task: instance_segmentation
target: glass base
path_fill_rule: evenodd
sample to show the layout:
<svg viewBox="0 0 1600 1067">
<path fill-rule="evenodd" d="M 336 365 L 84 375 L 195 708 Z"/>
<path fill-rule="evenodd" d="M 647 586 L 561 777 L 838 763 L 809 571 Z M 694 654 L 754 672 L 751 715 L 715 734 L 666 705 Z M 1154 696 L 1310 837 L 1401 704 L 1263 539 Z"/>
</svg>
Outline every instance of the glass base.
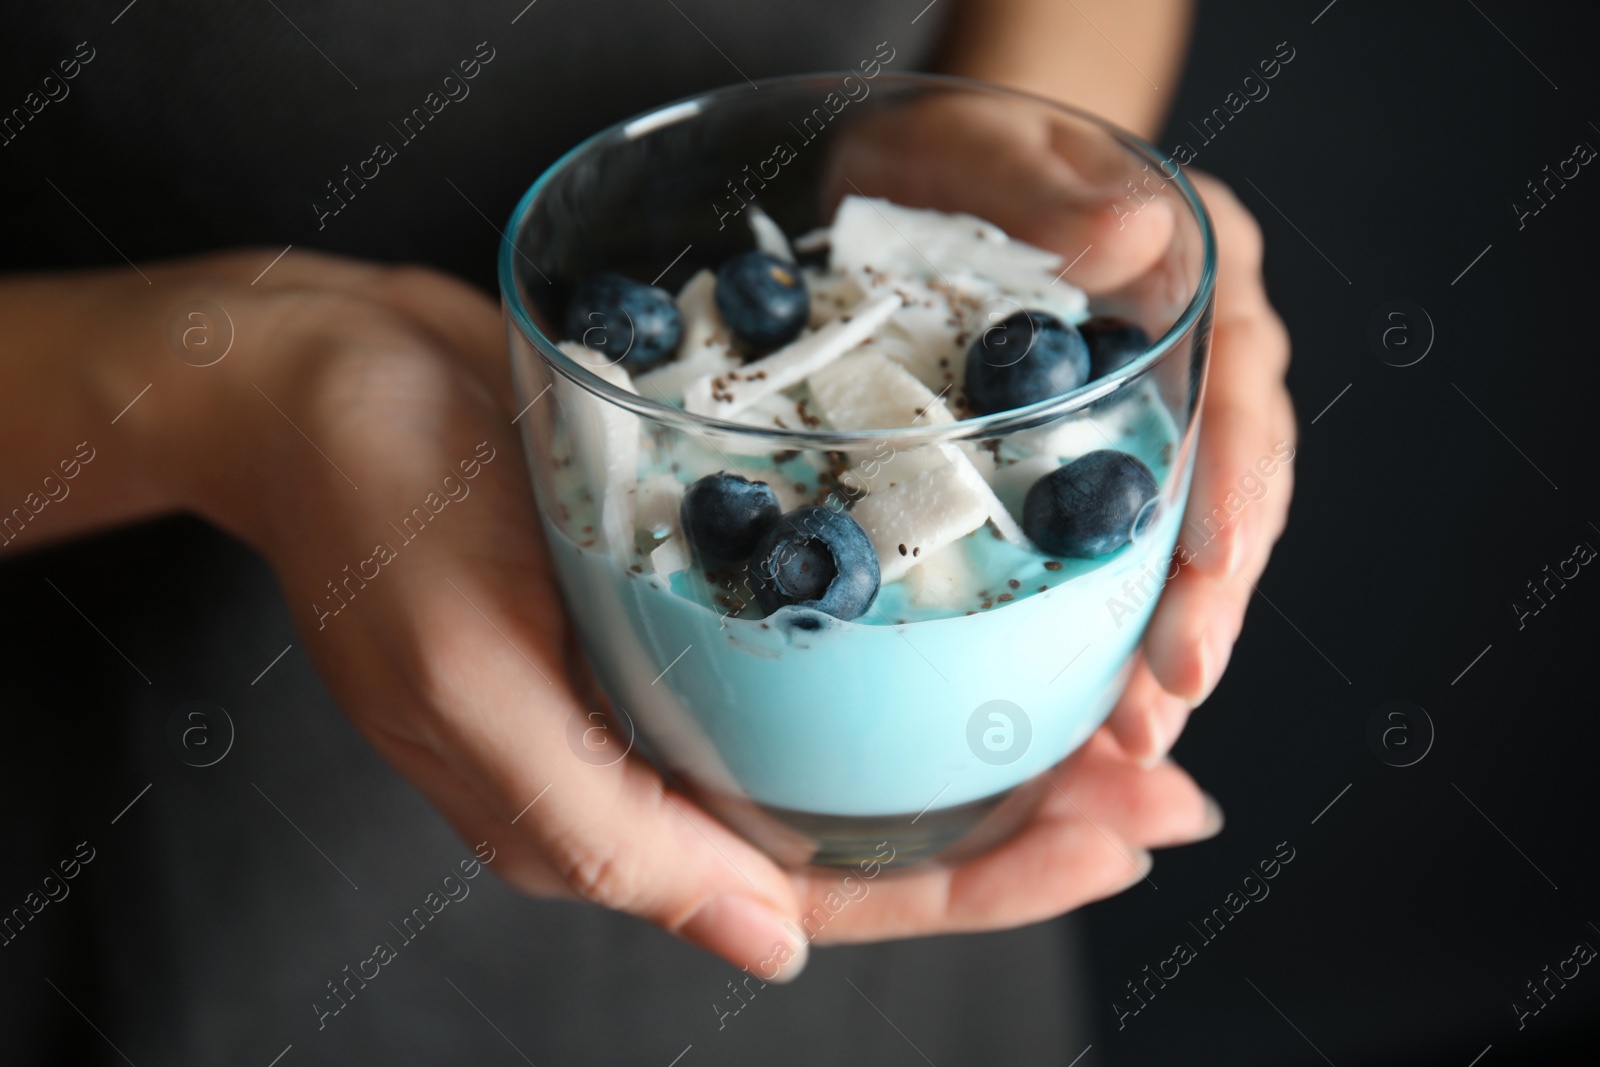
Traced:
<svg viewBox="0 0 1600 1067">
<path fill-rule="evenodd" d="M 701 789 L 680 779 L 673 784 L 785 866 L 867 867 L 875 862 L 892 870 L 922 862 L 956 863 L 996 847 L 1017 833 L 1031 818 L 1050 786 L 1050 770 L 1006 791 L 960 805 L 901 815 L 861 816 L 818 814 L 757 804 L 751 800 Z"/>
</svg>

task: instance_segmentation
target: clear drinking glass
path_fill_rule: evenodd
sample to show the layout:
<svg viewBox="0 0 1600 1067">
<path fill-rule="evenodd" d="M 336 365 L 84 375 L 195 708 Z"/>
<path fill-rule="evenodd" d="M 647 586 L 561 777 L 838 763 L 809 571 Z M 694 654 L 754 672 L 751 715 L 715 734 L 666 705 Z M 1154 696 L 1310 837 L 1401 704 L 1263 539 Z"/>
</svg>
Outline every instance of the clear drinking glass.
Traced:
<svg viewBox="0 0 1600 1067">
<path fill-rule="evenodd" d="M 1057 766 L 1103 722 L 1127 682 L 1133 654 L 1168 574 L 1191 476 L 1207 359 L 1216 252 L 1204 208 L 1176 165 L 1139 139 L 1089 115 L 998 87 L 953 78 L 890 75 L 863 63 L 862 70 L 742 84 L 669 105 L 599 132 L 540 176 L 516 208 L 498 260 L 524 446 L 552 560 L 569 614 L 599 685 L 593 722 L 573 750 L 596 764 L 630 750 L 653 761 L 670 782 L 785 864 L 853 865 L 893 847 L 896 864 L 972 854 L 1003 840 L 1028 820 Z M 914 405 L 895 426 L 845 432 L 825 428 L 803 395 L 771 398 L 742 419 L 687 413 L 645 375 L 623 388 L 598 355 L 559 347 L 573 285 L 606 270 L 677 291 L 698 272 L 752 246 L 745 205 L 752 200 L 793 238 L 828 224 L 844 193 L 977 216 L 1058 255 L 1062 273 L 1028 279 L 1025 299 L 957 301 L 965 340 L 1021 307 L 1070 304 L 1073 267 L 1093 242 L 1145 241 L 1137 272 L 1088 297 L 1090 310 L 1136 321 L 1153 340 L 1136 358 L 1067 394 L 1012 410 L 962 419 L 959 382 L 950 374 L 940 403 Z M 917 507 L 992 493 L 1006 512 L 923 560 L 918 545 L 887 561 L 873 606 L 851 622 L 792 605 L 767 616 L 752 603 L 748 573 L 683 564 L 677 506 L 686 485 L 720 470 L 771 483 L 785 509 L 819 502 L 885 528 L 924 520 Z M 1158 484 L 1157 505 L 1131 543 L 1096 559 L 1052 558 L 1016 538 L 1016 525 L 1029 484 L 1067 460 L 1106 447 L 1140 457 Z M 884 263 L 925 260 L 913 235 L 885 236 Z M 946 248 L 927 261 L 941 275 L 952 268 Z"/>
</svg>

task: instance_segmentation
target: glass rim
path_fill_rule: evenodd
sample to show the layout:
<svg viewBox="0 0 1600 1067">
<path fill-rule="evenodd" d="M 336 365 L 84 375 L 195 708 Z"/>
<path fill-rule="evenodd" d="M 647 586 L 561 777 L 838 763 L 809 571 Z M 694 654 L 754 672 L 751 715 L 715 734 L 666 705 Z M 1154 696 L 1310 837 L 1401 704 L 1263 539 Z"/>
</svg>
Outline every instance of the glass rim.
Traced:
<svg viewBox="0 0 1600 1067">
<path fill-rule="evenodd" d="M 676 406 L 614 385 L 565 352 L 534 322 L 522 298 L 515 269 L 516 237 L 532 208 L 551 181 L 599 145 L 620 140 L 636 140 L 656 130 L 695 117 L 734 96 L 751 90 L 751 83 L 734 83 L 656 106 L 607 126 L 569 149 L 540 175 L 518 201 L 501 236 L 497 275 L 503 303 L 516 327 L 547 364 L 575 385 L 615 405 L 657 423 L 694 432 L 757 438 L 782 447 L 816 450 L 887 441 L 913 445 L 994 436 L 1028 428 L 1091 405 L 1139 379 L 1197 325 L 1215 290 L 1217 255 L 1214 228 L 1202 200 L 1178 164 L 1172 161 L 1173 174 L 1162 165 L 1171 161 L 1149 142 L 1090 112 L 1039 95 L 972 78 L 930 73 L 883 74 L 874 80 L 904 88 L 944 88 L 1012 99 L 1047 108 L 1098 127 L 1132 154 L 1157 167 L 1164 179 L 1174 183 L 1199 226 L 1203 253 L 1200 277 L 1188 302 L 1174 323 L 1137 358 L 1111 373 L 1068 392 L 1026 406 L 938 425 L 863 430 L 781 429 L 695 414 Z M 856 74 L 852 71 L 821 71 L 756 80 L 755 88 L 783 88 Z"/>
</svg>

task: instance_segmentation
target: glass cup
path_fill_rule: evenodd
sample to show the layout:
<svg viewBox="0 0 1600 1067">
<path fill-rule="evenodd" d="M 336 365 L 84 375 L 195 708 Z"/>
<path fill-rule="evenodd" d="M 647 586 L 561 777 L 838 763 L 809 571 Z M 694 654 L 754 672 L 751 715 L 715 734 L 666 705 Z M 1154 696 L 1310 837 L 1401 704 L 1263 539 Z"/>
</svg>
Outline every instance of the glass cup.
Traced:
<svg viewBox="0 0 1600 1067">
<path fill-rule="evenodd" d="M 595 682 L 592 721 L 573 725 L 572 751 L 591 764 L 643 755 L 675 786 L 786 865 L 853 865 L 893 854 L 896 864 L 969 856 L 1005 840 L 1030 818 L 1061 764 L 1104 721 L 1126 684 L 1139 640 L 1167 578 L 1189 487 L 1206 369 L 1215 268 L 1212 229 L 1198 197 L 1175 163 L 1144 142 L 1090 115 L 999 87 L 949 77 L 889 75 L 865 63 L 860 71 L 745 83 L 662 107 L 602 131 L 567 154 L 534 183 L 515 210 L 498 260 L 523 439 L 550 557 Z M 881 320 L 875 281 L 848 292 L 813 292 L 813 326 L 866 334 L 871 357 L 780 391 L 722 356 L 677 375 L 618 376 L 613 359 L 573 344 L 564 324 L 574 285 L 607 270 L 676 291 L 754 242 L 748 222 L 762 212 L 793 238 L 827 226 L 845 194 L 973 216 L 973 239 L 923 233 L 879 200 L 854 205 L 882 215 L 882 257 L 870 277 L 929 305 L 970 344 L 1020 308 L 1082 319 L 1084 300 L 1071 281 L 1085 279 L 1088 310 L 1135 322 L 1152 340 L 1071 392 L 1014 409 L 972 416 L 959 380 Z M 798 605 L 762 611 L 753 566 L 704 564 L 686 546 L 678 509 L 686 486 L 719 471 L 769 483 L 785 512 L 807 505 L 847 512 L 876 540 L 910 540 L 880 554 L 880 589 L 865 612 L 850 620 Z M 1029 487 L 1070 460 L 1106 448 L 1139 458 L 1156 485 L 1131 542 L 1093 559 L 1046 555 L 1018 529 Z M 963 288 L 964 268 L 994 248 L 979 218 L 1053 254 L 1000 296 Z M 713 396 L 743 399 L 693 415 L 679 402 L 687 379 L 721 365 Z M 821 416 L 869 398 L 868 428 L 844 430 Z"/>
</svg>

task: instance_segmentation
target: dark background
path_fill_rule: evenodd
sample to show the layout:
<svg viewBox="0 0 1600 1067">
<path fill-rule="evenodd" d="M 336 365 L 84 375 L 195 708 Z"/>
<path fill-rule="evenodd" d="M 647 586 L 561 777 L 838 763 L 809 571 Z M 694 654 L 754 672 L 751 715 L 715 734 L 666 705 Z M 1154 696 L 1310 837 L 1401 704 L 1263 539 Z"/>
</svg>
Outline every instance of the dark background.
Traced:
<svg viewBox="0 0 1600 1067">
<path fill-rule="evenodd" d="M 1085 1067 L 1098 1063 L 1435 1064 L 1573 1062 L 1595 1057 L 1600 980 L 1589 966 L 1520 1031 L 1511 1003 L 1581 940 L 1600 947 L 1593 760 L 1599 734 L 1586 677 L 1600 583 L 1586 568 L 1521 628 L 1510 604 L 1582 542 L 1600 546 L 1593 449 L 1581 443 L 1593 409 L 1592 252 L 1600 184 L 1587 167 L 1520 229 L 1512 203 L 1581 141 L 1595 145 L 1592 37 L 1575 11 L 1489 3 L 1260 2 L 1204 5 L 1164 149 L 1186 139 L 1259 217 L 1267 236 L 1267 283 L 1295 339 L 1290 383 L 1302 422 L 1294 510 L 1220 690 L 1193 718 L 1175 755 L 1224 806 L 1229 825 L 1213 842 L 1161 853 L 1149 883 L 1080 912 L 1076 935 L 1090 965 Z M 46 913 L 4 957 L 8 1020 L 54 1020 L 58 1062 L 122 1062 L 33 976 L 45 970 L 111 1035 L 144 1009 L 204 1032 L 203 1003 L 230 1003 L 230 988 L 150 988 L 171 944 L 155 934 L 194 918 L 223 976 L 282 966 L 261 939 L 270 915 L 242 914 L 212 885 L 160 885 L 150 858 L 207 851 L 232 878 L 265 877 L 244 841 L 284 834 L 284 849 L 305 847 L 269 810 L 244 826 L 165 753 L 159 731 L 177 700 L 205 693 L 229 706 L 266 756 L 240 751 L 208 788 L 260 807 L 253 785 L 310 797 L 328 781 L 317 838 L 351 867 L 362 866 L 358 843 L 422 802 L 399 782 L 338 793 L 337 782 L 362 770 L 312 727 L 330 708 L 294 713 L 243 682 L 293 637 L 285 612 L 238 606 L 271 597 L 270 576 L 237 546 L 185 519 L 29 556 L 0 570 L 6 645 L 5 906 L 96 825 L 99 856 L 74 886 L 90 924 Z M 145 191 L 154 207 L 110 229 L 136 261 L 192 246 L 239 205 L 209 179 L 205 137 L 241 141 L 251 125 L 207 104 L 204 84 L 229 62 L 200 21 L 173 30 L 172 100 L 192 105 L 193 163 L 161 166 L 135 124 L 108 142 L 100 173 L 69 169 L 73 193 L 115 180 Z M 503 218 L 524 181 L 480 177 L 467 161 L 468 127 L 442 128 L 424 196 L 397 170 L 391 187 L 413 213 L 446 217 L 459 236 L 444 264 L 486 280 L 498 237 L 467 204 L 438 193 L 437 173 L 451 174 L 491 218 Z M 62 262 L 119 262 L 58 203 L 52 215 L 8 211 L 7 263 L 40 265 L 27 249 L 46 237 Z M 316 88 L 304 108 L 303 136 L 336 146 L 323 158 L 355 161 L 314 103 L 340 84 L 266 11 L 260 44 Z M 1394 698 L 1425 708 L 1436 735 L 1424 759 L 1409 768 L 1385 765 L 1366 737 L 1375 709 Z M 1296 858 L 1210 945 L 1189 931 L 1284 840 Z M 1190 130 L 1286 40 L 1295 59 L 1207 145 Z M 1119 1031 L 1112 1003 L 1183 939 L 1199 956 Z M 351 212 L 330 239 L 394 258 L 416 253 L 396 216 Z M 1421 363 L 1390 367 L 1367 338 L 1375 315 L 1398 299 L 1425 310 L 1402 321 Z M 104 820 L 147 782 L 122 752 L 142 752 L 166 774 L 134 812 L 185 827 L 178 838 Z M 130 699 L 125 667 L 39 577 L 50 577 L 158 683 Z M 673 46 L 656 61 L 699 85 L 731 80 L 717 60 Z M 317 244 L 297 195 L 291 231 L 265 208 L 246 239 Z M 29 136 L 41 167 L 80 120 L 70 101 Z M 334 904 L 330 926 L 363 944 L 377 912 Z M 850 1050 L 865 1062 L 920 1062 L 895 1037 L 880 1048 Z M 439 830 L 412 848 L 450 863 L 466 850 Z M 313 686 L 299 648 L 276 667 L 279 685 Z M 334 898 L 321 868 L 283 900 Z M 590 131 L 563 127 L 557 98 L 544 137 L 559 148 Z M 444 25 L 434 37 L 467 56 L 481 33 Z M 261 1064 L 283 1047 L 281 1021 L 261 1021 Z M 139 965 L 92 974 L 105 944 Z M 613 118 L 659 101 L 614 90 Z M 468 941 L 439 951 L 484 960 L 501 946 Z M 526 61 L 506 47 L 477 89 Z M 987 975 L 972 969 L 970 1011 L 982 1016 Z M 281 180 L 301 189 L 322 179 L 285 162 Z M 390 893 L 391 912 L 414 904 L 415 881 Z M 625 1023 L 645 1033 L 671 1017 L 665 1009 Z M 685 32 L 673 15 L 628 33 Z M 196 210 L 181 241 L 160 222 Z M 170 106 L 162 97 L 131 97 L 126 112 Z M 787 69 L 782 54 L 749 63 L 763 74 Z M 16 70 L 5 81 L 19 98 L 30 75 Z M 579 947 L 597 955 L 617 949 L 601 937 Z M 179 648 L 154 640 L 163 631 L 189 635 Z M 79 81 L 113 69 L 108 51 Z M 597 1004 L 588 1025 L 616 1027 Z M 460 107 L 498 106 L 488 91 Z M 1014 933 L 972 943 L 1021 944 Z M 187 189 L 161 175 L 193 174 Z"/>
<path fill-rule="evenodd" d="M 1589 676 L 1600 584 L 1585 570 L 1520 629 L 1511 602 L 1530 599 L 1523 585 L 1571 556 L 1578 541 L 1600 548 L 1594 452 L 1582 439 L 1596 379 L 1583 311 L 1592 301 L 1599 182 L 1584 170 L 1520 228 L 1511 204 L 1581 141 L 1597 148 L 1591 34 L 1576 9 L 1499 3 L 1387 4 L 1352 2 L 1318 2 L 1205 4 L 1163 149 L 1184 138 L 1200 150 L 1195 164 L 1227 179 L 1263 223 L 1269 291 L 1294 337 L 1290 382 L 1301 424 L 1294 509 L 1220 689 L 1194 716 L 1174 755 L 1221 802 L 1229 825 L 1215 841 L 1159 855 L 1153 881 L 1084 911 L 1105 1026 L 1094 1052 L 1120 1064 L 1182 1062 L 1466 1064 L 1492 1043 L 1481 1064 L 1593 1061 L 1600 983 L 1586 971 L 1520 1031 L 1510 1002 L 1580 939 L 1600 947 L 1593 756 L 1599 736 Z M 1109 1003 L 1147 962 L 1153 967 L 1212 908 L 1281 840 L 1297 850 L 1266 900 L 1250 906 L 1120 1033 Z M 1426 708 L 1437 737 L 1422 762 L 1399 769 L 1378 761 L 1364 734 L 1376 707 L 1396 697 Z M 1373 314 L 1397 298 L 1422 306 L 1437 332 L 1431 353 L 1411 367 L 1386 366 L 1366 340 Z M 1206 147 L 1190 129 L 1284 39 L 1297 58 Z M 1420 345 L 1428 328 L 1412 316 L 1411 339 Z"/>
</svg>

